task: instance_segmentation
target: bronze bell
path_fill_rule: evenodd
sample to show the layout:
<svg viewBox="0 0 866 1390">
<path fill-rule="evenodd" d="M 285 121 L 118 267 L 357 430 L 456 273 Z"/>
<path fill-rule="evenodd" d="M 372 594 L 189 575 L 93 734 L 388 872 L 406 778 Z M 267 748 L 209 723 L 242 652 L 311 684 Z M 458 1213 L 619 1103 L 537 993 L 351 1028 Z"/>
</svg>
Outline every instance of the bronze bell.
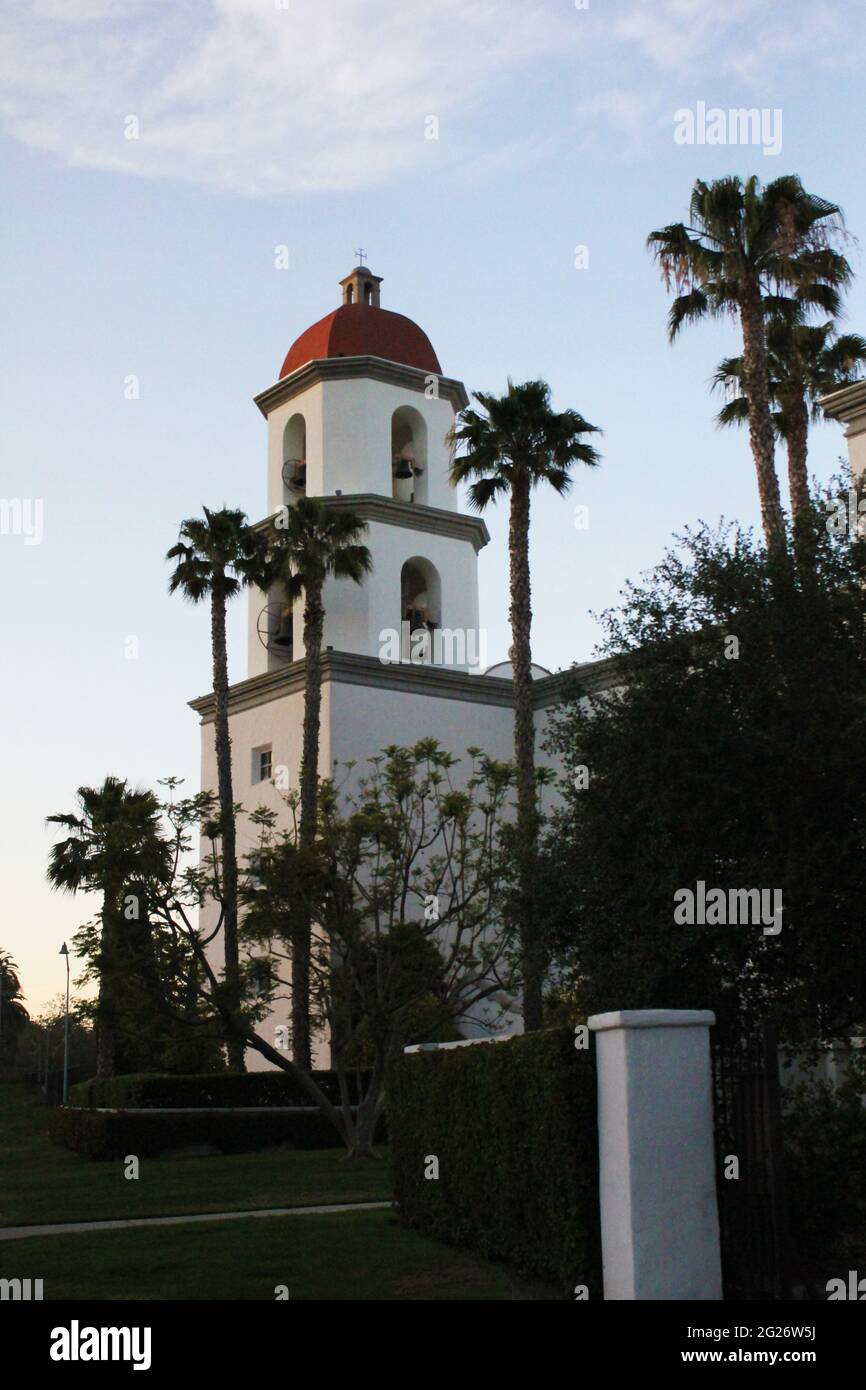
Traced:
<svg viewBox="0 0 866 1390">
<path fill-rule="evenodd" d="M 292 623 L 292 611 L 289 607 L 281 612 L 279 626 L 272 640 L 276 645 L 287 646 L 292 645 L 293 638 Z"/>
</svg>

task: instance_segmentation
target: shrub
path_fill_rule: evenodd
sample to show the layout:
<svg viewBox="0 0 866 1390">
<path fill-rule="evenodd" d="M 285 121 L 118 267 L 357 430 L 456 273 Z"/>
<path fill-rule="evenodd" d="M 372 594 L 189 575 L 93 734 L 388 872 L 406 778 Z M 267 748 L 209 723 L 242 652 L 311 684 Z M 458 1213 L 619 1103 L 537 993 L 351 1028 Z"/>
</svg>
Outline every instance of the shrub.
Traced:
<svg viewBox="0 0 866 1390">
<path fill-rule="evenodd" d="M 70 1104 L 91 1108 L 130 1109 L 146 1108 L 279 1107 L 311 1104 L 311 1099 L 291 1075 L 282 1072 L 226 1073 L 191 1075 L 129 1074 L 101 1080 L 94 1079 L 69 1088 Z M 339 1102 L 338 1075 L 331 1071 L 314 1071 L 312 1075 L 329 1100 Z M 354 1088 L 350 1086 L 355 1101 Z"/>
<path fill-rule="evenodd" d="M 551 1281 L 570 1293 L 578 1283 L 588 1285 L 591 1297 L 601 1297 L 596 1095 L 593 1052 L 576 1050 L 571 1030 L 555 1029 L 492 1044 L 400 1056 L 389 1065 L 387 1099 L 396 1201 L 403 1223 L 449 1243 L 470 1249 L 486 1258 L 508 1260 L 523 1272 Z M 425 1178 L 425 1164 L 431 1155 L 439 1159 L 439 1180 Z"/>
<path fill-rule="evenodd" d="M 264 1109 L 259 1113 L 177 1113 L 132 1114 L 121 1110 L 111 1112 L 71 1107 L 53 1110 L 49 1123 L 49 1133 L 54 1142 L 94 1160 L 118 1160 L 132 1154 L 142 1157 L 151 1157 L 170 1150 L 206 1145 L 223 1153 L 249 1152 L 281 1144 L 301 1149 L 337 1148 L 341 1141 L 330 1123 L 318 1111 L 287 1113 Z"/>
<path fill-rule="evenodd" d="M 836 1087 L 825 1081 L 800 1082 L 785 1095 L 783 1128 L 786 1186 L 799 1276 L 823 1280 L 827 1274 L 845 1273 L 836 1266 L 847 1258 L 847 1249 L 866 1238 L 866 1110 L 855 1078 Z"/>
</svg>

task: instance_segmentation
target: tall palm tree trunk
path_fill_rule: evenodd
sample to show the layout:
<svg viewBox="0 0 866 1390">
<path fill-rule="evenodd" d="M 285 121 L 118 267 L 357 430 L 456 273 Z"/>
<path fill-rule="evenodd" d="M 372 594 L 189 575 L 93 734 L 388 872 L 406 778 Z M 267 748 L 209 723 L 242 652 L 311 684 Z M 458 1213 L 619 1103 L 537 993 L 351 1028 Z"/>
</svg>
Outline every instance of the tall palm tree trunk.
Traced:
<svg viewBox="0 0 866 1390">
<path fill-rule="evenodd" d="M 304 630 L 305 670 L 305 697 L 300 778 L 300 805 L 299 840 L 302 848 L 310 848 L 315 840 L 317 824 L 318 772 L 321 715 L 321 659 L 324 619 L 322 596 L 323 580 L 308 579 L 305 592 Z M 293 1059 L 299 1065 L 310 1068 L 312 1063 L 310 1013 L 310 961 L 312 922 L 304 919 L 298 927 L 292 949 L 292 1017 Z"/>
<path fill-rule="evenodd" d="M 812 504 L 809 491 L 807 462 L 809 417 L 806 400 L 804 395 L 786 411 L 785 430 L 785 440 L 787 451 L 788 481 L 793 524 L 795 553 L 798 561 L 807 561 L 809 557 L 813 523 Z"/>
<path fill-rule="evenodd" d="M 530 488 L 528 476 L 516 477 L 512 488 L 509 527 L 510 619 L 512 634 L 511 658 L 513 675 L 515 757 L 517 768 L 517 827 L 518 879 L 517 914 L 524 983 L 523 999 L 525 1031 L 535 1031 L 541 1027 L 543 966 L 539 946 L 535 906 L 532 893 L 533 875 L 537 854 L 538 822 L 536 798 L 534 747 L 535 740 L 533 709 L 531 662 L 531 591 L 529 557 Z"/>
<path fill-rule="evenodd" d="M 107 888 L 103 896 L 101 940 L 100 944 L 99 979 L 96 1014 L 96 1030 L 97 1078 L 101 1080 L 113 1077 L 116 1073 L 117 1027 L 117 930 L 118 899 L 115 889 Z"/>
<path fill-rule="evenodd" d="M 744 388 L 748 404 L 748 421 L 751 446 L 756 470 L 763 528 L 768 550 L 771 555 L 785 555 L 787 548 L 785 529 L 778 480 L 775 468 L 774 439 L 769 397 L 765 324 L 759 287 L 754 281 L 745 280 L 740 297 L 740 311 L 743 339 Z"/>
<path fill-rule="evenodd" d="M 226 631 L 226 594 L 216 583 L 212 592 L 211 615 L 213 663 L 213 683 L 215 702 L 215 744 L 222 845 L 222 886 L 224 902 L 224 928 L 225 985 L 229 1007 L 236 1014 L 241 1009 L 238 934 L 238 876 L 231 761 L 231 745 L 228 708 L 228 677 Z M 232 1070 L 245 1071 L 244 1044 L 234 1036 L 227 1040 L 228 1061 Z"/>
</svg>

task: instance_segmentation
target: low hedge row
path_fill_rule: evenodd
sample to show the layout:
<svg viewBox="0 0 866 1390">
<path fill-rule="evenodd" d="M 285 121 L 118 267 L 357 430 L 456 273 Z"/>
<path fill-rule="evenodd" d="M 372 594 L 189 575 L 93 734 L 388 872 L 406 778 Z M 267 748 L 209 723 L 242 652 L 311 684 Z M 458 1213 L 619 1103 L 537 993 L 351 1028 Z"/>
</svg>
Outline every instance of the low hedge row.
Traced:
<svg viewBox="0 0 866 1390">
<path fill-rule="evenodd" d="M 525 1273 L 545 1279 L 572 1295 L 576 1284 L 588 1285 L 590 1297 L 602 1298 L 598 1184 L 598 1146 L 594 1052 L 576 1050 L 572 1031 L 559 1028 L 486 1045 L 406 1055 L 392 1061 L 387 1077 L 388 1117 L 396 1200 L 402 1222 L 426 1234 L 491 1258 L 509 1261 Z M 432 1157 L 438 1158 L 438 1179 L 424 1176 Z"/>
<path fill-rule="evenodd" d="M 332 1125 L 318 1112 L 287 1114 L 265 1109 L 258 1113 L 220 1114 L 204 1111 L 198 1114 L 180 1113 L 131 1114 L 123 1111 L 107 1112 L 71 1107 L 53 1110 L 48 1129 L 54 1142 L 94 1160 L 117 1160 L 133 1154 L 139 1157 L 152 1157 L 167 1151 L 203 1146 L 225 1153 L 249 1152 L 281 1144 L 301 1149 L 337 1148 L 342 1143 Z"/>
<path fill-rule="evenodd" d="M 309 1096 L 292 1076 L 282 1072 L 236 1073 L 225 1072 L 199 1075 L 128 1074 L 107 1079 L 82 1082 L 69 1088 L 69 1102 L 78 1107 L 120 1109 L 159 1108 L 259 1107 L 303 1105 L 312 1104 Z M 321 1069 L 311 1074 L 330 1101 L 339 1103 L 339 1088 L 336 1072 Z M 353 1101 L 357 1098 L 350 1083 Z"/>
</svg>

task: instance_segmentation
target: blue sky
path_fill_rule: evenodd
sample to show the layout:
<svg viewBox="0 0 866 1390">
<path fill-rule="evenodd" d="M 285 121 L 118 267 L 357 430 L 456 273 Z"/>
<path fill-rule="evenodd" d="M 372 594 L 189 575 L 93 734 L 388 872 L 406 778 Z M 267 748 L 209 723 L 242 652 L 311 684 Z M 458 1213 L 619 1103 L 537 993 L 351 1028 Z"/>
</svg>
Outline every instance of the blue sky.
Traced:
<svg viewBox="0 0 866 1390">
<path fill-rule="evenodd" d="M 146 785 L 171 772 L 198 786 L 198 724 L 184 702 L 209 688 L 208 620 L 167 595 L 164 555 L 182 518 L 206 504 L 241 506 L 257 519 L 265 508 L 265 427 L 251 397 L 274 380 L 291 340 L 339 302 L 338 283 L 364 245 L 387 307 L 410 315 L 428 332 L 446 373 L 485 391 L 539 375 L 550 381 L 558 406 L 573 406 L 603 429 L 601 469 L 578 476 L 570 501 L 538 497 L 533 527 L 534 657 L 552 669 L 591 657 L 598 629 L 590 614 L 616 602 L 622 584 L 658 560 L 672 533 L 701 517 L 758 522 L 752 463 L 745 434 L 716 432 L 707 382 L 718 359 L 738 346 L 733 324 L 691 329 L 673 349 L 666 342 L 667 296 L 643 244 L 650 229 L 683 216 L 695 177 L 798 172 L 809 188 L 842 204 L 854 236 L 866 234 L 861 88 L 866 42 L 857 0 L 706 3 L 702 0 L 507 0 L 404 0 L 400 7 L 380 0 L 183 0 L 171 6 L 101 0 L 7 0 L 0 18 L 0 169 L 3 181 L 2 497 L 42 500 L 43 543 L 1 535 L 3 662 L 2 926 L 0 943 L 18 959 L 30 1005 L 37 1009 L 63 985 L 59 945 L 87 915 L 87 904 L 51 895 L 44 882 L 47 813 L 71 809 L 76 787 L 114 773 Z M 677 145 L 674 111 L 706 105 L 782 111 L 782 152 L 767 156 L 758 145 Z M 482 613 L 492 661 L 508 649 L 504 510 L 487 517 L 493 541 L 481 557 Z M 813 432 L 812 468 L 826 478 L 844 449 L 837 425 Z M 848 327 L 866 333 L 861 248 L 848 248 L 859 277 L 848 299 Z M 231 677 L 244 677 L 244 604 L 232 613 Z M 574 529 L 574 505 L 589 506 L 589 530 Z M 275 246 L 288 246 L 289 269 L 275 269 Z M 575 269 L 575 246 L 588 248 L 589 267 Z M 126 399 L 129 377 L 140 381 L 139 399 Z M 138 659 L 126 659 L 127 638 L 138 639 Z"/>
</svg>

